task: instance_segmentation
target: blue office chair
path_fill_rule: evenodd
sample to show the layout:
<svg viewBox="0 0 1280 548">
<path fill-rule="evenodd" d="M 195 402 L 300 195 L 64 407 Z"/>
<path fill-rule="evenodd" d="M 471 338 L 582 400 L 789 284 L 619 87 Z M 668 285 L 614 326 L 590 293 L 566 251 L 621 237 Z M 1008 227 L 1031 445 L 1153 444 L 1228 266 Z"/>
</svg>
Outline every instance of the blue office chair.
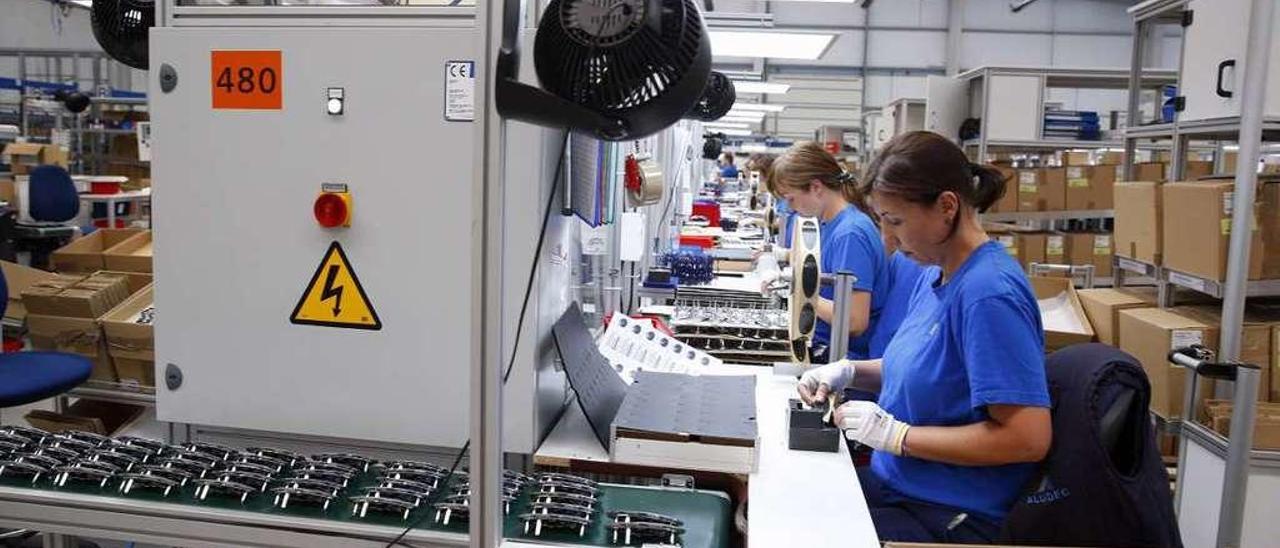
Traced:
<svg viewBox="0 0 1280 548">
<path fill-rule="evenodd" d="M 31 170 L 28 186 L 28 212 L 34 223 L 19 223 L 14 229 L 15 249 L 31 252 L 31 266 L 47 270 L 50 253 L 69 242 L 77 233 L 78 228 L 67 223 L 79 216 L 80 200 L 73 181 L 66 169 L 55 165 L 40 165 Z"/>
<path fill-rule="evenodd" d="M 91 361 L 79 355 L 56 352 L 15 352 L 11 353 L 0 353 L 0 409 L 28 404 L 61 394 L 79 385 L 89 378 L 93 365 Z M 2 316 L 8 301 L 8 288 L 0 269 L 0 316 Z"/>
<path fill-rule="evenodd" d="M 29 205 L 29 214 L 34 221 L 48 223 L 62 223 L 72 220 L 79 214 L 80 200 L 72 178 L 65 168 L 55 165 L 41 165 L 34 168 L 30 174 L 28 195 Z"/>
</svg>

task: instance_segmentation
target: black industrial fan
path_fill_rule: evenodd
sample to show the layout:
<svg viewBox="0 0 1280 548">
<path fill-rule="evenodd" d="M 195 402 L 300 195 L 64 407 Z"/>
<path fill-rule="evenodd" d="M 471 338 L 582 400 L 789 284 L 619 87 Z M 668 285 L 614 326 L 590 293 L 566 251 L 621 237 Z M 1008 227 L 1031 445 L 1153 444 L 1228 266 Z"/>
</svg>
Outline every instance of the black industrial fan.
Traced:
<svg viewBox="0 0 1280 548">
<path fill-rule="evenodd" d="M 711 134 L 705 134 L 702 152 L 702 158 L 709 160 L 717 160 L 722 153 L 725 136 L 723 133 L 713 133 Z"/>
<path fill-rule="evenodd" d="M 94 36 L 106 53 L 116 60 L 133 68 L 144 70 L 148 69 L 148 31 L 155 23 L 154 0 L 94 0 L 91 9 L 91 20 Z"/>
<path fill-rule="evenodd" d="M 710 73 L 711 56 L 710 39 L 694 0 L 551 0 L 539 23 L 534 46 L 534 65 L 542 89 L 520 83 L 517 78 L 519 27 L 518 0 L 505 0 L 503 44 L 498 59 L 495 101 L 502 116 L 551 127 L 565 127 L 611 141 L 641 138 L 668 127 L 689 112 L 702 95 Z"/>
<path fill-rule="evenodd" d="M 733 82 L 725 75 L 717 71 L 711 71 L 708 81 L 699 100 L 684 117 L 706 122 L 715 121 L 727 114 L 736 101 L 736 92 Z"/>
<path fill-rule="evenodd" d="M 54 93 L 54 99 L 62 103 L 70 112 L 78 114 L 87 110 L 91 103 L 91 98 L 87 94 L 77 91 L 69 92 L 60 90 Z"/>
</svg>

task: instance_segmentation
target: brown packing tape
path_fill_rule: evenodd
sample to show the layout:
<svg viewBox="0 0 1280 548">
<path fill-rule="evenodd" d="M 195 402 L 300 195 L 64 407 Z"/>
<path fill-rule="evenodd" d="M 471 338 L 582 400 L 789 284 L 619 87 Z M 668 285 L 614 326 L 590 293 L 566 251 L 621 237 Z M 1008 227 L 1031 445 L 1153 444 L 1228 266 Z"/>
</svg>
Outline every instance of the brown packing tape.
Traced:
<svg viewBox="0 0 1280 548">
<path fill-rule="evenodd" d="M 120 350 L 131 352 L 141 352 L 154 351 L 155 347 L 154 338 L 110 338 L 107 343 L 110 348 Z"/>
</svg>

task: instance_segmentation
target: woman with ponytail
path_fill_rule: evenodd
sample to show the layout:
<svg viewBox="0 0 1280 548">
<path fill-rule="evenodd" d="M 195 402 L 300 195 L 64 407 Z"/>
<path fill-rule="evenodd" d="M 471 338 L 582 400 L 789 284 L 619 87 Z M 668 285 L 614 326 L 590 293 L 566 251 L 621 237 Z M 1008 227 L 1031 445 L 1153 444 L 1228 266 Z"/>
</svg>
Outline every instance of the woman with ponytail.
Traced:
<svg viewBox="0 0 1280 548">
<path fill-rule="evenodd" d="M 827 356 L 825 349 L 831 342 L 830 324 L 834 313 L 833 290 L 830 286 L 821 288 L 816 312 L 819 319 L 814 336 L 814 363 L 823 363 L 843 358 L 866 359 L 873 357 L 872 340 L 878 340 L 898 327 L 880 321 L 880 312 L 884 308 L 893 283 L 885 248 L 854 174 L 845 171 L 832 155 L 815 142 L 803 142 L 795 145 L 773 162 L 768 183 L 770 190 L 784 199 L 798 215 L 817 218 L 820 222 L 821 271 L 828 274 L 844 271 L 851 271 L 856 277 L 850 310 L 847 356 Z"/>
<path fill-rule="evenodd" d="M 988 543 L 995 539 L 1010 507 L 1049 450 L 1052 435 L 1044 363 L 1044 342 L 1038 304 L 1020 267 L 984 232 L 978 216 L 1003 195 L 1006 182 L 993 167 L 970 163 L 961 149 L 942 136 L 927 132 L 912 132 L 893 138 L 870 164 L 862 188 L 874 204 L 887 244 L 927 266 L 912 294 L 906 318 L 880 360 L 839 362 L 806 371 L 798 388 L 803 400 L 822 401 L 827 393 L 853 387 L 878 394 L 878 400 L 846 402 L 837 409 L 836 421 L 847 437 L 875 449 L 869 469 L 859 469 L 860 481 L 880 538 L 885 541 Z"/>
</svg>

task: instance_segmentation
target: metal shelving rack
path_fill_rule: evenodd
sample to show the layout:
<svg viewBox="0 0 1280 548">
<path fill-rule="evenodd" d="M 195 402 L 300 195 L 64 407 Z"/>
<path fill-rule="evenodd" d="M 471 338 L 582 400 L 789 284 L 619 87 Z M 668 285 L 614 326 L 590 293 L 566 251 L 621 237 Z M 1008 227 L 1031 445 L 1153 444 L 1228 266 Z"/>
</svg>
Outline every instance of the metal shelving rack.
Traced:
<svg viewBox="0 0 1280 548">
<path fill-rule="evenodd" d="M 1280 141 L 1280 119 L 1265 118 L 1264 111 L 1268 66 L 1263 56 L 1250 54 L 1245 63 L 1239 117 L 1190 121 L 1179 120 L 1176 112 L 1174 122 L 1143 126 L 1138 123 L 1138 90 L 1145 77 L 1143 57 L 1149 26 L 1159 24 L 1186 24 L 1190 20 L 1184 16 L 1190 0 L 1148 0 L 1129 9 L 1134 22 L 1134 36 L 1129 79 L 1129 120 L 1134 126 L 1125 132 L 1124 178 L 1132 178 L 1135 151 L 1143 140 L 1164 140 L 1172 144 L 1171 180 L 1183 180 L 1189 141 L 1235 141 L 1239 144 L 1225 281 L 1211 280 L 1165 267 L 1116 257 L 1117 285 L 1123 285 L 1126 272 L 1153 276 L 1159 288 L 1161 307 L 1171 305 L 1173 288 L 1185 288 L 1223 299 L 1218 354 L 1219 361 L 1235 361 L 1240 358 L 1245 301 L 1247 297 L 1280 295 L 1280 280 L 1251 281 L 1247 279 L 1254 201 L 1257 189 L 1257 163 L 1264 141 Z M 1188 443 L 1211 451 L 1226 467 L 1217 529 L 1217 545 L 1239 546 L 1242 538 L 1248 479 L 1254 466 L 1273 466 L 1279 452 L 1251 449 L 1228 452 L 1229 440 L 1181 417 L 1165 417 L 1166 430 L 1179 435 L 1179 486 L 1175 495 L 1175 509 L 1182 510 L 1182 476 L 1188 457 Z M 1270 26 L 1274 0 L 1252 0 L 1246 51 L 1264 51 L 1270 47 L 1273 31 Z M 1233 422 L 1252 422 L 1256 406 L 1254 393 L 1232 390 Z M 1229 383 L 1218 382 L 1218 390 L 1235 388 Z M 1200 463 L 1206 469 L 1222 465 Z"/>
</svg>

